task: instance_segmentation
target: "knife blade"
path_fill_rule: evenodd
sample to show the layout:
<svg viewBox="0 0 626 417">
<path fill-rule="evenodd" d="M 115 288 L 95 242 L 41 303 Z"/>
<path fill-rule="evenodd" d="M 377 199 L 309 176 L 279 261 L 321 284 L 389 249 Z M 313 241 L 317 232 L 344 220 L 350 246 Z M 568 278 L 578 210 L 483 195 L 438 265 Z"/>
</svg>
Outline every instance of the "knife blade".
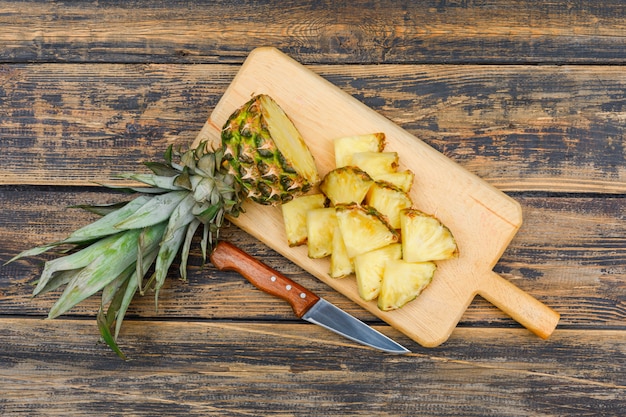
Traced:
<svg viewBox="0 0 626 417">
<path fill-rule="evenodd" d="M 221 270 L 231 270 L 239 273 L 260 290 L 283 299 L 289 303 L 297 317 L 321 326 L 354 341 L 373 348 L 390 353 L 400 354 L 409 353 L 410 351 L 391 339 L 295 282 L 228 242 L 219 241 L 211 253 L 210 259 L 214 266 Z"/>
</svg>

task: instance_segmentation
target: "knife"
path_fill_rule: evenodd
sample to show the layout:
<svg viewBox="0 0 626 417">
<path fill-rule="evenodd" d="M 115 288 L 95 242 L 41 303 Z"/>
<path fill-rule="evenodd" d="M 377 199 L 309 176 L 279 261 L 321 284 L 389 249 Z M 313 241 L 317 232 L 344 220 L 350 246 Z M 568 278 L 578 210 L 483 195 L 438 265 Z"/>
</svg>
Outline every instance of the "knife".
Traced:
<svg viewBox="0 0 626 417">
<path fill-rule="evenodd" d="M 278 297 L 288 302 L 292 307 L 296 316 L 312 323 L 316 324 L 361 344 L 390 353 L 400 354 L 409 353 L 410 351 L 386 336 L 310 291 L 231 244 L 224 241 L 219 241 L 209 257 L 214 266 L 221 270 L 231 270 L 239 273 L 256 287 L 267 293 Z"/>
</svg>

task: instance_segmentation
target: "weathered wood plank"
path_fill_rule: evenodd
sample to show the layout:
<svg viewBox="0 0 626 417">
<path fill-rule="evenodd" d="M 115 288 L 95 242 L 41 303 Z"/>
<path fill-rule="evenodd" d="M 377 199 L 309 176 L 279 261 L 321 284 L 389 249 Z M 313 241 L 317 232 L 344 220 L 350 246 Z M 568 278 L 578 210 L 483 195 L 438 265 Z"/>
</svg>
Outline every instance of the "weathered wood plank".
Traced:
<svg viewBox="0 0 626 417">
<path fill-rule="evenodd" d="M 623 263 L 626 231 L 624 209 L 626 202 L 623 198 L 557 197 L 517 196 L 523 208 L 525 222 L 496 267 L 497 272 L 562 314 L 560 325 L 567 327 L 583 327 L 622 328 L 626 317 L 626 268 Z M 159 314 L 155 313 L 152 294 L 135 299 L 129 311 L 129 317 L 143 317 L 216 319 L 295 320 L 292 311 L 286 303 L 257 290 L 237 274 L 216 271 L 210 264 L 203 267 L 199 248 L 197 244 L 191 254 L 188 283 L 179 282 L 177 268 L 173 269 L 159 300 Z M 0 265 L 26 248 L 61 239 L 96 216 L 74 209 L 67 210 L 66 206 L 88 203 L 108 203 L 122 200 L 122 196 L 113 192 L 91 190 L 66 191 L 36 187 L 1 187 L 0 192 L 0 236 L 4 236 L 0 248 Z M 2 314 L 21 315 L 45 315 L 58 294 L 31 299 L 32 283 L 41 271 L 41 264 L 48 254 L 0 267 L 0 310 Z M 351 313 L 365 320 L 377 322 L 373 316 L 237 228 L 231 226 L 223 230 L 222 237 L 230 241 Z M 514 322 L 484 300 L 477 298 L 462 318 L 460 325 L 517 326 Z M 99 305 L 99 298 L 93 297 L 74 309 L 71 314 L 93 317 Z"/>
<path fill-rule="evenodd" d="M 626 12 L 624 3 L 618 0 L 599 2 L 592 0 L 574 2 L 492 1 L 473 2 L 432 0 L 420 2 L 383 0 L 320 4 L 316 1 L 247 1 L 206 3 L 199 1 L 112 1 L 92 3 L 78 2 L 61 3 L 37 1 L 0 1 L 0 60 L 6 62 L 175 62 L 203 63 L 241 62 L 254 47 L 275 46 L 304 62 L 331 63 L 495 63 L 543 62 L 574 63 L 622 63 L 626 60 L 625 36 L 622 18 Z"/>
<path fill-rule="evenodd" d="M 315 66 L 311 68 L 493 185 L 506 191 L 530 191 L 624 193 L 626 189 L 626 154 L 623 146 L 625 131 L 626 75 L 620 66 L 469 66 L 395 65 L 357 66 Z M 117 173 L 138 169 L 141 161 L 157 160 L 170 142 L 185 145 L 192 141 L 239 67 L 220 65 L 103 65 L 7 65 L 0 67 L 0 115 L 0 148 L 5 156 L 0 183 L 87 185 L 108 181 Z"/>
<path fill-rule="evenodd" d="M 132 360 L 124 363 L 104 346 L 96 344 L 88 324 L 83 321 L 59 320 L 49 322 L 29 319 L 0 319 L 0 383 L 2 387 L 0 410 L 5 414 L 19 413 L 57 415 L 115 414 L 123 410 L 125 415 L 239 415 L 358 416 L 365 410 L 370 414 L 384 416 L 434 415 L 439 416 L 618 415 L 626 404 L 626 352 L 623 331 L 580 331 L 558 330 L 549 341 L 524 340 L 527 336 L 522 330 L 486 329 L 460 329 L 444 347 L 427 350 L 414 345 L 388 327 L 377 328 L 412 348 L 414 353 L 403 356 L 384 355 L 345 340 L 316 326 L 305 324 L 262 324 L 246 322 L 203 322 L 191 323 L 143 321 L 129 322 L 121 337 Z"/>
</svg>

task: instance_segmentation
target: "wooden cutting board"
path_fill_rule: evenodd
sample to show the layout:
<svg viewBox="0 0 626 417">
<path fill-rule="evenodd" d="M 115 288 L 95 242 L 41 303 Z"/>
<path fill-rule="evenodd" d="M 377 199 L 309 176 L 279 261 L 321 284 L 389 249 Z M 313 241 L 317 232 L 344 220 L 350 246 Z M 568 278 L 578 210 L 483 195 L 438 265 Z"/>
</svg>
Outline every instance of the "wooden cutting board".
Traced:
<svg viewBox="0 0 626 417">
<path fill-rule="evenodd" d="M 359 297 L 354 277 L 335 279 L 328 276 L 329 260 L 309 259 L 305 247 L 290 248 L 286 242 L 280 208 L 264 206 L 250 202 L 245 205 L 246 212 L 232 222 L 344 295 L 425 347 L 434 347 L 446 341 L 474 297 L 479 294 L 494 304 L 537 335 L 546 338 L 554 331 L 560 315 L 491 270 L 522 224 L 521 208 L 518 203 L 340 89 L 274 48 L 258 48 L 251 53 L 210 116 L 194 144 L 207 140 L 219 143 L 221 128 L 231 113 L 256 94 L 265 93 L 274 98 L 290 117 L 303 136 L 315 158 L 321 177 L 334 168 L 333 139 L 342 136 L 379 132 L 386 133 L 387 143 L 385 150 L 399 152 L 401 169 L 410 169 L 416 174 L 411 196 L 416 208 L 435 215 L 450 228 L 458 243 L 460 255 L 457 259 L 440 262 L 433 281 L 418 298 L 398 310 L 387 312 L 380 311 L 374 301 L 366 302 Z"/>
</svg>

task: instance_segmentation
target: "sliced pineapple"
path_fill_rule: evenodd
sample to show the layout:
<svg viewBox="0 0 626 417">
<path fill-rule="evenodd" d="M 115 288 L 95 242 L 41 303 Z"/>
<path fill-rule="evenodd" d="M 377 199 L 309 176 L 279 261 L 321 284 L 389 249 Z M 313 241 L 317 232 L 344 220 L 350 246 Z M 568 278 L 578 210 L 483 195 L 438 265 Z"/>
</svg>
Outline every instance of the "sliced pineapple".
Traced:
<svg viewBox="0 0 626 417">
<path fill-rule="evenodd" d="M 400 229 L 400 214 L 401 210 L 412 207 L 412 202 L 408 194 L 392 184 L 384 182 L 376 181 L 370 188 L 365 200 L 366 204 L 374 208 L 386 217 L 389 224 L 395 229 Z"/>
<path fill-rule="evenodd" d="M 349 258 L 353 258 L 363 253 L 380 248 L 389 244 L 398 242 L 399 238 L 399 234 L 387 223 L 383 217 L 376 209 L 369 207 L 356 204 L 340 205 L 336 207 L 336 216 L 346 249 Z"/>
<path fill-rule="evenodd" d="M 388 260 L 385 265 L 382 282 L 377 304 L 379 309 L 386 311 L 397 309 L 403 306 L 410 301 L 416 298 L 431 281 L 437 266 L 432 262 L 425 262 L 413 263 L 402 260 Z"/>
<path fill-rule="evenodd" d="M 357 152 L 352 155 L 352 165 L 356 166 L 369 174 L 372 178 L 376 179 L 381 175 L 397 172 L 398 164 L 398 156 L 397 152 Z"/>
<path fill-rule="evenodd" d="M 384 268 L 387 261 L 401 259 L 402 254 L 400 243 L 394 243 L 383 247 L 357 256 L 354 260 L 354 271 L 356 275 L 356 281 L 359 294 L 362 299 L 368 301 L 375 299 L 379 294 L 380 289 L 383 277 Z"/>
<path fill-rule="evenodd" d="M 377 181 L 384 181 L 392 184 L 403 190 L 405 192 L 409 192 L 413 184 L 414 178 L 414 173 L 410 170 L 405 170 L 401 171 L 379 175 L 374 179 Z"/>
<path fill-rule="evenodd" d="M 332 249 L 333 233 L 337 223 L 336 213 L 334 208 L 320 208 L 307 211 L 307 232 L 308 254 L 309 258 L 322 258 L 328 256 L 332 253 Z"/>
<path fill-rule="evenodd" d="M 297 197 L 290 201 L 281 205 L 286 234 L 289 246 L 298 246 L 306 243 L 307 239 L 307 212 L 314 209 L 323 208 L 325 204 L 326 198 L 323 194 L 319 193 Z"/>
<path fill-rule="evenodd" d="M 295 196 L 305 194 L 320 181 L 314 158 L 298 130 L 276 101 L 266 95 L 257 95 L 233 113 L 224 125 L 221 133 L 223 152 L 222 164 L 234 177 L 246 191 L 249 198 L 261 204 L 275 205 L 289 201 Z"/>
<path fill-rule="evenodd" d="M 408 262 L 417 262 L 443 260 L 458 256 L 458 251 L 457 246 L 454 238 L 450 230 L 435 217 L 415 209 L 406 209 L 401 212 L 400 217 L 403 255 L 403 259 Z"/>
<path fill-rule="evenodd" d="M 353 264 L 351 260 L 348 256 L 341 232 L 337 223 L 333 232 L 332 243 L 332 252 L 330 258 L 330 270 L 329 275 L 334 278 L 342 278 L 347 276 L 354 272 Z"/>
<path fill-rule="evenodd" d="M 382 152 L 385 145 L 385 133 L 372 133 L 374 134 L 369 134 L 341 137 L 334 140 L 334 147 L 336 167 L 341 167 L 351 165 L 352 155 L 357 152 L 363 152 L 367 151 L 374 152 Z"/>
<path fill-rule="evenodd" d="M 324 178 L 320 185 L 320 189 L 328 198 L 333 205 L 356 203 L 361 203 L 365 197 L 370 187 L 374 182 L 372 178 L 364 171 L 356 167 L 350 166 L 337 168 L 329 172 Z"/>
</svg>

